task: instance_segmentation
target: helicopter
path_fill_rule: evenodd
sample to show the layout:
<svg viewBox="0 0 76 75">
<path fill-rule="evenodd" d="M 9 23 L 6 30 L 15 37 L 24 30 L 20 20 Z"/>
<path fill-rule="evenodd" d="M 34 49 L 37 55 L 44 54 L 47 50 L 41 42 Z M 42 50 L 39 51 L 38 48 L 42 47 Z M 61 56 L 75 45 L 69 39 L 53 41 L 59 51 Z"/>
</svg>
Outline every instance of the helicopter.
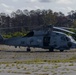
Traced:
<svg viewBox="0 0 76 75">
<path fill-rule="evenodd" d="M 45 27 L 43 27 L 43 28 L 38 30 L 34 30 L 30 31 L 27 35 L 18 37 L 14 37 L 7 39 L 3 39 L 3 38 L 0 34 L 0 44 L 8 45 L 11 46 L 15 46 L 16 49 L 18 45 L 20 48 L 20 46 L 27 47 L 27 52 L 30 52 L 31 51 L 31 47 L 36 48 L 50 49 L 49 50 L 49 52 L 53 52 L 55 50 L 53 49 L 60 50 L 60 52 L 64 52 L 62 51 L 67 50 L 74 48 L 76 48 L 76 42 L 73 38 L 73 37 L 65 33 L 69 33 L 75 35 L 75 33 L 71 31 L 64 29 L 65 28 L 54 27 L 50 25 L 49 25 Z"/>
</svg>

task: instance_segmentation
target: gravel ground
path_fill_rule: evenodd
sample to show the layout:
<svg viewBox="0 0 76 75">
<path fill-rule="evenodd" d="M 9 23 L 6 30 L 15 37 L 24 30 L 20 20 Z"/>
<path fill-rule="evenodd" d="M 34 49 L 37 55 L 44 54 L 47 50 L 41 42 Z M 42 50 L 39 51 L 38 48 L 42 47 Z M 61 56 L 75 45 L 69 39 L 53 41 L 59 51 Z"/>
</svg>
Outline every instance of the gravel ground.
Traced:
<svg viewBox="0 0 76 75">
<path fill-rule="evenodd" d="M 3 45 L 5 46 L 0 46 L 0 51 L 1 49 L 0 54 L 0 75 L 76 75 L 76 50 L 73 50 L 61 52 L 57 51 L 53 52 L 46 52 L 47 50 L 36 48 L 37 49 L 32 48 L 32 52 L 26 52 L 26 48 L 23 47 L 19 48 L 14 48 L 12 45 L 11 47 L 7 46 Z M 73 59 L 73 62 L 69 62 L 68 59 L 72 59 L 71 60 Z M 60 60 L 60 62 L 58 61 L 59 62 L 55 62 L 55 60 Z M 67 62 L 62 62 L 63 60 L 67 60 Z M 52 61 L 54 60 L 54 62 L 49 62 L 48 60 Z M 47 60 L 43 62 L 42 60 Z M 33 61 L 35 62 L 32 62 Z"/>
<path fill-rule="evenodd" d="M 53 63 L 47 64 L 49 63 L 37 64 L 18 64 L 13 63 L 9 64 L 0 64 L 0 75 L 76 75 L 76 63 Z"/>
</svg>

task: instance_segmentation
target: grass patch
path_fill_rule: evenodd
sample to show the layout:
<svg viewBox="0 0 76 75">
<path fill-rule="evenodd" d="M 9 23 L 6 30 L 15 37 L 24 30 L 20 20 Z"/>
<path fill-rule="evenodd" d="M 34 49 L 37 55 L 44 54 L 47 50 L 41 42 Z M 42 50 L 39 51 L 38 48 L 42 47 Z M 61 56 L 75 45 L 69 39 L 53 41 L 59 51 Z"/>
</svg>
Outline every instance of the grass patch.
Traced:
<svg viewBox="0 0 76 75">
<path fill-rule="evenodd" d="M 48 74 L 38 74 L 41 75 L 50 75 Z"/>
<path fill-rule="evenodd" d="M 31 72 L 27 72 L 24 74 L 31 74 Z"/>
<path fill-rule="evenodd" d="M 72 63 L 70 64 L 68 65 L 70 66 L 74 66 L 74 64 Z"/>
<path fill-rule="evenodd" d="M 19 61 L 11 62 L 0 62 L 0 64 L 7 64 L 8 67 L 9 65 L 8 64 L 12 63 L 12 66 L 15 66 L 14 63 L 17 64 L 24 64 L 22 63 L 27 64 L 37 64 L 50 63 L 62 63 L 60 62 L 64 63 L 68 62 L 73 63 L 71 62 L 76 62 L 76 57 L 72 57 L 68 59 L 63 59 L 51 60 L 46 60 L 48 59 L 44 60 L 40 59 L 30 60 Z"/>
</svg>

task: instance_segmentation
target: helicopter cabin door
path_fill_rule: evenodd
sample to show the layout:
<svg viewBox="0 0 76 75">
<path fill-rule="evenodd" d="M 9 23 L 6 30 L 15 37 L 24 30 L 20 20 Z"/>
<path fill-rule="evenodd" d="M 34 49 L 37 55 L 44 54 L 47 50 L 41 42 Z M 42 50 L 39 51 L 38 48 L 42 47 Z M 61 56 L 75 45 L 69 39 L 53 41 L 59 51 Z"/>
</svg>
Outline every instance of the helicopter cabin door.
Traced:
<svg viewBox="0 0 76 75">
<path fill-rule="evenodd" d="M 44 36 L 43 39 L 43 46 L 48 47 L 50 43 L 50 37 L 48 36 Z"/>
</svg>

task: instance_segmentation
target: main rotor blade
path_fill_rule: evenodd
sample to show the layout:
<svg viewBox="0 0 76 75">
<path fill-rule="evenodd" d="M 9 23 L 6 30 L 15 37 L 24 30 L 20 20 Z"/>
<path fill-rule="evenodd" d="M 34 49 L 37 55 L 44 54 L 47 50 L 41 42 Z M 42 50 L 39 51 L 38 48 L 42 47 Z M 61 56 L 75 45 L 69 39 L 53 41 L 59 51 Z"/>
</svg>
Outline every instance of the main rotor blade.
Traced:
<svg viewBox="0 0 76 75">
<path fill-rule="evenodd" d="M 75 34 L 74 32 L 61 28 L 57 27 L 53 27 L 54 31 L 55 30 L 61 31 L 66 33 Z"/>
</svg>

